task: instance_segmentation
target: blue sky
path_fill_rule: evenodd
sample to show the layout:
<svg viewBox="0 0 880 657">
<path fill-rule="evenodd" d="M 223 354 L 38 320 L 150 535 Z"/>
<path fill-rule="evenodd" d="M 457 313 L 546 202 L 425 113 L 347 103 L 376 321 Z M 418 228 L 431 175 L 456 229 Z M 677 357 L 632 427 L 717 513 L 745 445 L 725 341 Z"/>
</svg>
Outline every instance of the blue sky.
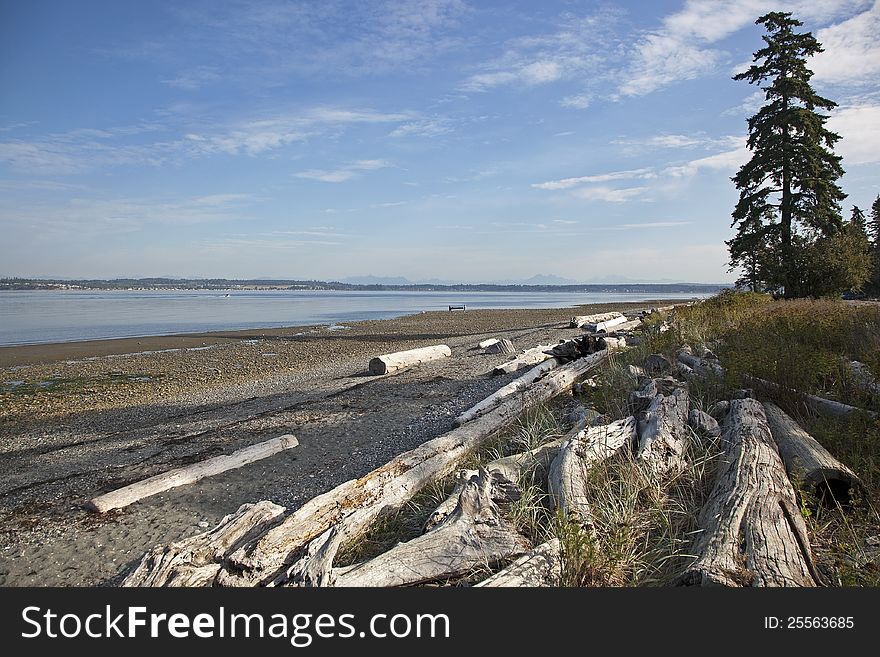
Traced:
<svg viewBox="0 0 880 657">
<path fill-rule="evenodd" d="M 755 18 L 770 10 L 791 10 L 826 48 L 811 63 L 814 87 L 840 105 L 827 124 L 844 137 L 835 150 L 844 157 L 845 216 L 854 203 L 866 210 L 880 191 L 880 5 L 873 0 L 586 2 L 484 2 L 457 0 L 366 2 L 0 1 L 0 275 L 79 277 L 154 276 L 259 277 L 337 279 L 367 275 L 478 282 L 525 279 L 540 272 L 584 282 L 625 280 L 730 281 L 725 246 L 737 193 L 729 179 L 749 156 L 745 148 L 746 120 L 763 101 L 755 87 L 731 79 L 763 44 Z"/>
</svg>

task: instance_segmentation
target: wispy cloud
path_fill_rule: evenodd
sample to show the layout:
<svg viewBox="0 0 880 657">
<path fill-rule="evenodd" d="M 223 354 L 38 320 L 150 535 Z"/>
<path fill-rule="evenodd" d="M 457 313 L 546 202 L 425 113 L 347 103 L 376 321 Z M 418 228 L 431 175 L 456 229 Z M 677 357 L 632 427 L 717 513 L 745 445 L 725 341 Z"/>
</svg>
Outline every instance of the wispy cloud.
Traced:
<svg viewBox="0 0 880 657">
<path fill-rule="evenodd" d="M 853 84 L 875 84 L 880 76 L 880 2 L 875 2 L 868 10 L 846 21 L 818 31 L 816 36 L 826 51 L 812 58 L 810 65 L 817 81 L 832 85 Z"/>
<path fill-rule="evenodd" d="M 575 189 L 572 193 L 575 197 L 588 201 L 599 201 L 611 203 L 622 203 L 645 196 L 651 191 L 649 187 L 645 187 L 613 188 L 605 186 L 598 186 Z"/>
<path fill-rule="evenodd" d="M 357 177 L 363 172 L 368 171 L 373 171 L 391 166 L 385 160 L 360 160 L 334 170 L 328 170 L 312 169 L 295 173 L 294 177 L 323 182 L 334 183 L 344 182 Z"/>
<path fill-rule="evenodd" d="M 222 77 L 216 68 L 207 66 L 200 66 L 180 72 L 175 78 L 161 80 L 162 83 L 174 88 L 187 91 L 195 91 L 220 81 Z"/>
<path fill-rule="evenodd" d="M 635 179 L 646 179 L 656 177 L 656 173 L 651 168 L 640 168 L 642 169 L 629 170 L 569 178 L 534 184 L 531 187 L 547 190 L 556 190 L 567 189 L 581 185 L 606 182 L 618 180 Z"/>
<path fill-rule="evenodd" d="M 690 225 L 694 222 L 688 221 L 659 221 L 655 222 L 631 223 L 622 224 L 615 229 L 628 230 L 648 228 L 670 228 Z"/>
<path fill-rule="evenodd" d="M 446 118 L 439 118 L 422 119 L 414 121 L 410 121 L 402 124 L 389 133 L 389 136 L 394 138 L 413 137 L 431 138 L 446 134 L 452 131 L 451 122 Z"/>
<path fill-rule="evenodd" d="M 840 134 L 842 138 L 835 148 L 836 153 L 844 157 L 844 166 L 880 163 L 880 104 L 872 103 L 839 107 L 831 115 L 827 123 L 829 129 Z"/>
</svg>

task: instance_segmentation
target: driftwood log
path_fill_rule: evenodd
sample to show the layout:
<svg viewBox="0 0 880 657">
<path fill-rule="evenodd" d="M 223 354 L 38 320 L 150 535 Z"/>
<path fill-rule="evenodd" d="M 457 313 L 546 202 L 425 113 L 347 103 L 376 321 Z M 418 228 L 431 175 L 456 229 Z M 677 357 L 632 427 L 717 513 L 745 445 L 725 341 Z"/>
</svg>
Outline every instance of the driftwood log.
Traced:
<svg viewBox="0 0 880 657">
<path fill-rule="evenodd" d="M 484 350 L 493 345 L 499 342 L 499 338 L 491 338 L 482 341 L 478 343 L 478 347 Z"/>
<path fill-rule="evenodd" d="M 530 388 L 480 417 L 396 457 L 389 462 L 358 479 L 348 481 L 310 500 L 267 531 L 259 533 L 233 551 L 224 554 L 217 576 L 210 584 L 237 586 L 250 586 L 282 583 L 290 572 L 309 572 L 307 565 L 309 543 L 337 527 L 336 540 L 352 539 L 362 534 L 379 515 L 397 510 L 426 485 L 453 472 L 460 460 L 516 420 L 523 411 L 566 391 L 581 377 L 605 359 L 606 352 L 597 353 L 561 366 Z M 188 567 L 195 569 L 211 564 L 209 559 L 205 561 L 193 560 Z M 165 551 L 172 556 L 180 547 L 175 543 Z"/>
<path fill-rule="evenodd" d="M 557 359 L 551 358 L 539 364 L 521 376 L 504 386 L 494 393 L 459 415 L 455 420 L 455 425 L 460 426 L 484 414 L 511 396 L 529 387 L 552 370 L 558 368 L 560 363 Z"/>
<path fill-rule="evenodd" d="M 733 400 L 724 423 L 723 441 L 727 447 L 719 462 L 714 487 L 700 515 L 699 523 L 702 530 L 693 547 L 696 558 L 679 580 L 682 585 L 723 586 L 775 586 L 796 587 L 815 586 L 819 581 L 814 569 L 805 524 L 771 434 L 763 408 L 756 399 Z"/>
<path fill-rule="evenodd" d="M 848 367 L 852 381 L 856 389 L 864 394 L 873 397 L 880 397 L 880 384 L 868 366 L 858 361 L 848 361 Z"/>
<path fill-rule="evenodd" d="M 561 550 L 559 538 L 554 538 L 536 547 L 502 570 L 475 585 L 475 587 L 555 587 L 560 585 L 562 576 Z"/>
<path fill-rule="evenodd" d="M 369 561 L 344 570 L 331 578 L 336 586 L 359 587 L 380 587 L 412 585 L 462 575 L 479 566 L 490 566 L 526 552 L 531 548 L 528 542 L 503 517 L 497 504 L 517 499 L 518 487 L 498 473 L 482 469 L 465 484 L 455 510 L 429 532 L 397 546 Z"/>
<path fill-rule="evenodd" d="M 589 503 L 588 485 L 591 467 L 608 459 L 624 446 L 633 444 L 637 438 L 635 417 L 630 417 L 604 426 L 588 427 L 575 436 L 565 441 L 551 464 L 548 476 L 548 487 L 554 507 L 583 526 L 588 527 L 593 524 Z"/>
<path fill-rule="evenodd" d="M 709 359 L 700 357 L 695 355 L 690 347 L 686 345 L 677 352 L 676 357 L 678 361 L 693 370 L 694 373 L 703 377 L 712 375 L 717 376 L 724 376 L 724 369 L 716 362 Z"/>
<path fill-rule="evenodd" d="M 243 504 L 235 513 L 228 515 L 214 528 L 207 532 L 185 539 L 167 547 L 159 546 L 152 549 L 143 557 L 136 569 L 123 580 L 122 587 L 161 587 L 166 586 L 185 587 L 210 586 L 216 578 L 224 558 L 243 544 L 260 535 L 276 522 L 286 509 L 268 501 L 262 501 L 255 504 Z"/>
<path fill-rule="evenodd" d="M 283 435 L 236 451 L 231 454 L 218 456 L 145 479 L 94 498 L 84 505 L 87 509 L 101 513 L 114 509 L 124 507 L 150 496 L 178 487 L 190 484 L 205 478 L 261 460 L 298 445 L 298 439 L 292 435 Z"/>
<path fill-rule="evenodd" d="M 492 373 L 498 375 L 511 373 L 521 369 L 535 365 L 552 357 L 546 352 L 557 345 L 551 344 L 549 345 L 541 345 L 527 350 L 513 359 L 494 368 Z"/>
<path fill-rule="evenodd" d="M 754 376 L 746 375 L 745 379 L 769 391 L 790 393 L 802 398 L 810 408 L 823 415 L 842 418 L 865 415 L 873 420 L 880 420 L 880 412 L 872 411 L 814 395 L 801 392 Z"/>
<path fill-rule="evenodd" d="M 660 392 L 650 400 L 646 409 L 639 414 L 637 460 L 647 465 L 654 473 L 661 474 L 684 465 L 686 447 L 689 437 L 688 417 L 689 409 L 689 396 L 686 387 L 675 387 L 668 395 Z"/>
<path fill-rule="evenodd" d="M 490 354 L 511 354 L 516 352 L 516 348 L 512 341 L 506 338 L 502 338 L 485 348 L 485 353 Z"/>
<path fill-rule="evenodd" d="M 616 337 L 620 337 L 620 334 L 630 331 L 640 326 L 642 322 L 637 318 L 609 326 L 606 322 L 597 332 L 613 333 Z"/>
<path fill-rule="evenodd" d="M 765 401 L 764 408 L 769 426 L 790 480 L 797 486 L 806 490 L 818 500 L 825 500 L 830 496 L 837 501 L 845 503 L 850 501 L 856 491 L 866 493 L 864 485 L 854 472 L 835 458 L 817 441 L 777 406 Z"/>
<path fill-rule="evenodd" d="M 598 313 L 590 315 L 572 317 L 569 324 L 570 328 L 581 328 L 587 325 L 595 325 L 599 323 L 612 320 L 616 320 L 622 317 L 625 322 L 626 318 L 622 313 L 615 311 L 610 312 L 602 313 Z"/>
<path fill-rule="evenodd" d="M 379 375 L 390 374 L 405 368 L 451 356 L 451 349 L 446 345 L 434 345 L 426 347 L 382 355 L 371 359 L 368 366 L 370 374 Z"/>
</svg>

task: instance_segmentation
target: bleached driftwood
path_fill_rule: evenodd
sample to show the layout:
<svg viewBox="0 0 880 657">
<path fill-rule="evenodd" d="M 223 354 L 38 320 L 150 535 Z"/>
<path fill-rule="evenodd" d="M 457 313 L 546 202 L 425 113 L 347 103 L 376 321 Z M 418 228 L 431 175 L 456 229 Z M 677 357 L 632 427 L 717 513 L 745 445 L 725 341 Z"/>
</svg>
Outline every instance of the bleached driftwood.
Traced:
<svg viewBox="0 0 880 657">
<path fill-rule="evenodd" d="M 390 374 L 405 368 L 451 356 L 451 349 L 446 345 L 433 345 L 426 347 L 382 355 L 370 360 L 368 368 L 371 374 L 378 375 Z"/>
<path fill-rule="evenodd" d="M 612 312 L 600 313 L 582 316 L 575 316 L 571 318 L 569 326 L 572 328 L 581 328 L 587 325 L 595 325 L 599 323 L 624 317 L 623 321 L 627 321 L 625 317 L 622 313 L 613 310 Z"/>
<path fill-rule="evenodd" d="M 158 587 L 169 586 L 182 587 L 211 586 L 220 569 L 222 560 L 242 544 L 262 534 L 285 512 L 285 508 L 267 501 L 262 501 L 255 504 L 243 504 L 235 513 L 228 515 L 214 528 L 207 532 L 185 539 L 167 547 L 161 546 L 154 547 L 142 559 L 136 569 L 123 580 L 122 587 Z"/>
<path fill-rule="evenodd" d="M 555 587 L 560 585 L 562 574 L 561 551 L 559 538 L 554 538 L 536 547 L 499 572 L 478 583 L 473 587 Z"/>
<path fill-rule="evenodd" d="M 669 360 L 661 354 L 651 354 L 644 360 L 644 368 L 649 376 L 666 373 L 672 371 L 672 366 Z"/>
<path fill-rule="evenodd" d="M 768 390 L 787 392 L 802 397 L 806 404 L 818 413 L 829 416 L 845 418 L 864 414 L 874 420 L 880 419 L 880 412 L 872 411 L 814 395 L 801 392 L 754 376 L 746 375 L 746 379 Z"/>
<path fill-rule="evenodd" d="M 855 385 L 856 389 L 869 396 L 880 397 L 880 384 L 868 366 L 858 361 L 854 360 L 848 362 L 848 367 L 852 381 Z"/>
<path fill-rule="evenodd" d="M 597 322 L 590 322 L 579 325 L 583 331 L 590 333 L 606 332 L 611 328 L 622 325 L 628 321 L 625 316 L 622 315 Z"/>
<path fill-rule="evenodd" d="M 770 429 L 789 477 L 794 484 L 805 489 L 817 499 L 822 499 L 829 495 L 841 502 L 848 502 L 856 491 L 863 493 L 867 490 L 857 475 L 849 468 L 834 457 L 817 441 L 777 406 L 765 401 L 764 408 Z"/>
<path fill-rule="evenodd" d="M 639 388 L 630 392 L 627 398 L 628 409 L 631 414 L 637 416 L 642 412 L 646 410 L 653 400 L 660 392 L 657 381 L 652 378 L 646 378 L 641 384 Z"/>
<path fill-rule="evenodd" d="M 336 586 L 357 587 L 383 587 L 412 585 L 461 575 L 478 566 L 492 565 L 529 551 L 529 543 L 500 513 L 498 503 L 517 499 L 510 491 L 520 492 L 517 486 L 498 473 L 482 469 L 465 484 L 455 509 L 448 517 L 429 532 L 397 546 L 373 559 L 345 570 L 333 578 Z"/>
<path fill-rule="evenodd" d="M 693 547 L 696 558 L 679 580 L 683 585 L 722 586 L 788 586 L 802 587 L 817 585 L 805 524 L 771 434 L 763 408 L 756 399 L 733 400 L 724 424 L 723 440 L 727 448 L 719 461 L 714 487 L 700 515 L 699 523 L 702 530 Z"/>
<path fill-rule="evenodd" d="M 493 408 L 506 399 L 531 385 L 561 364 L 557 359 L 548 359 L 501 388 L 469 409 L 460 414 L 455 420 L 455 424 L 459 426 L 478 417 Z"/>
<path fill-rule="evenodd" d="M 541 345 L 527 350 L 513 359 L 494 368 L 493 374 L 499 375 L 512 373 L 521 369 L 535 365 L 552 357 L 546 352 L 556 346 L 554 343 L 549 345 Z"/>
<path fill-rule="evenodd" d="M 716 419 L 709 414 L 696 408 L 691 408 L 688 414 L 688 425 L 696 432 L 707 437 L 716 438 L 721 436 L 721 429 Z"/>
<path fill-rule="evenodd" d="M 479 348 L 484 350 L 493 345 L 499 342 L 499 339 L 495 338 L 491 338 L 478 343 Z"/>
<path fill-rule="evenodd" d="M 551 465 L 548 475 L 548 486 L 552 502 L 564 515 L 571 517 L 583 526 L 588 527 L 593 524 L 589 504 L 588 485 L 590 468 L 611 457 L 624 446 L 633 444 L 637 437 L 635 417 L 631 417 L 606 425 L 586 428 L 577 435 L 565 441 Z"/>
<path fill-rule="evenodd" d="M 677 352 L 676 357 L 678 361 L 686 365 L 694 371 L 698 376 L 707 376 L 711 375 L 718 376 L 723 376 L 724 370 L 719 364 L 708 359 L 702 358 L 695 355 L 689 346 L 685 345 Z"/>
<path fill-rule="evenodd" d="M 638 425 L 639 442 L 636 458 L 646 464 L 656 473 L 662 473 L 683 466 L 689 429 L 687 423 L 689 408 L 689 396 L 686 388 L 678 387 L 669 394 L 658 393 L 651 401 L 645 411 L 640 414 Z"/>
<path fill-rule="evenodd" d="M 338 527 L 337 538 L 341 540 L 359 537 L 380 514 L 397 510 L 426 485 L 453 472 L 460 461 L 515 420 L 523 411 L 566 391 L 581 377 L 605 359 L 607 352 L 600 352 L 564 365 L 550 373 L 537 384 L 473 421 L 446 433 L 396 457 L 387 463 L 358 479 L 348 481 L 310 500 L 284 518 L 277 526 L 245 543 L 225 557 L 221 568 L 212 584 L 238 586 L 282 583 L 287 573 L 307 571 L 301 562 L 310 543 L 332 528 Z M 189 566 L 194 569 L 206 564 L 200 562 L 193 562 Z M 168 550 L 177 549 L 175 543 Z"/>
<path fill-rule="evenodd" d="M 606 323 L 604 323 L 603 327 L 596 332 L 611 332 L 617 337 L 619 337 L 621 333 L 627 332 L 641 325 L 641 319 L 637 318 L 610 326 Z"/>
<path fill-rule="evenodd" d="M 513 343 L 509 339 L 503 338 L 485 348 L 485 353 L 490 354 L 511 354 L 516 352 L 516 349 Z"/>
<path fill-rule="evenodd" d="M 145 498 L 174 488 L 190 484 L 207 477 L 216 475 L 229 470 L 239 468 L 251 463 L 271 456 L 281 451 L 297 446 L 299 441 L 292 435 L 283 435 L 236 451 L 231 454 L 218 456 L 148 478 L 91 499 L 85 506 L 90 510 L 103 513 L 113 509 L 124 507 Z"/>
</svg>

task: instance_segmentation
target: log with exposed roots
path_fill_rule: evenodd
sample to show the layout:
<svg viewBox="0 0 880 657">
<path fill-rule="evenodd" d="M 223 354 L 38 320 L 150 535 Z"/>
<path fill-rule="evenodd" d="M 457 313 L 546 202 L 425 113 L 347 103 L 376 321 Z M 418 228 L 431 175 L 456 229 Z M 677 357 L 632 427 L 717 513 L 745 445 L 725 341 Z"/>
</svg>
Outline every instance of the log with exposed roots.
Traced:
<svg viewBox="0 0 880 657">
<path fill-rule="evenodd" d="M 817 441 L 777 406 L 765 401 L 764 406 L 769 426 L 790 479 L 796 485 L 807 491 L 819 501 L 830 497 L 840 502 L 849 502 L 855 492 L 866 493 L 865 486 L 854 472 L 835 458 Z"/>
<path fill-rule="evenodd" d="M 696 558 L 679 580 L 682 585 L 753 587 L 775 586 L 798 587 L 815 586 L 819 581 L 814 569 L 805 524 L 771 434 L 763 407 L 754 399 L 732 400 L 730 410 L 725 419 L 723 438 L 726 448 L 719 460 L 715 483 L 709 498 L 701 512 L 699 523 L 702 531 L 692 548 Z"/>
<path fill-rule="evenodd" d="M 660 392 L 650 400 L 646 409 L 639 414 L 638 431 L 639 441 L 636 456 L 637 460 L 647 465 L 654 473 L 661 474 L 683 466 L 685 461 L 685 450 L 689 436 L 688 418 L 689 406 L 688 390 L 684 387 L 675 387 L 668 395 Z"/>
<path fill-rule="evenodd" d="M 475 587 L 552 587 L 559 586 L 562 578 L 561 548 L 559 538 L 554 538 L 536 547 L 502 570 L 475 585 Z"/>
</svg>

